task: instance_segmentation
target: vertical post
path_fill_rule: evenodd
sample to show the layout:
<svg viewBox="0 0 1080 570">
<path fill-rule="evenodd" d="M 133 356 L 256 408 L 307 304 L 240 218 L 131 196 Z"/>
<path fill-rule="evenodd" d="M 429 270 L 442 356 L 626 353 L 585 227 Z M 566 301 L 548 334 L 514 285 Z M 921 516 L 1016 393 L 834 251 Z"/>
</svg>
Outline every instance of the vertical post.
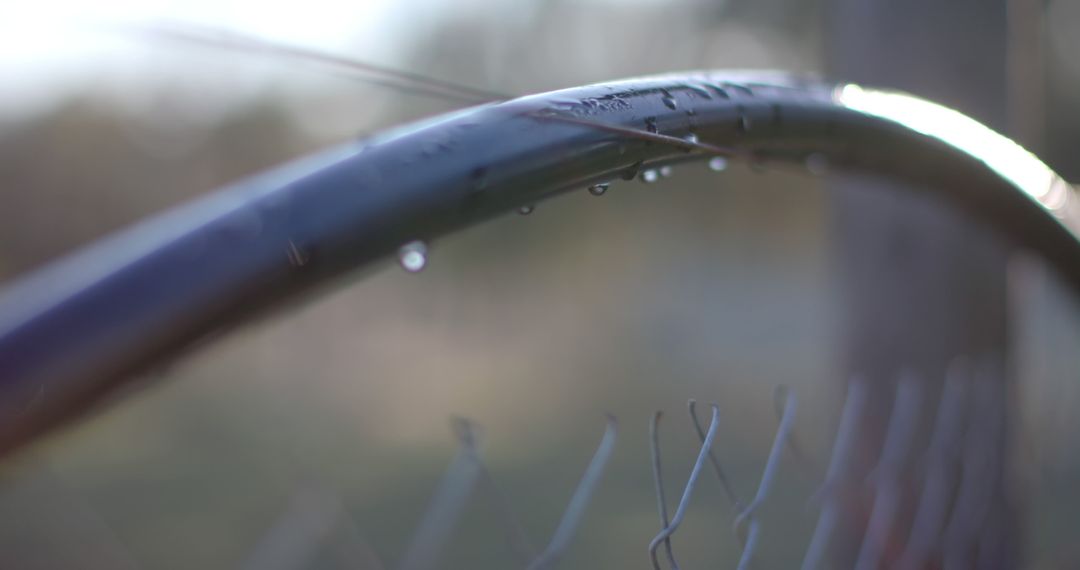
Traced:
<svg viewBox="0 0 1080 570">
<path fill-rule="evenodd" d="M 914 193 L 876 179 L 852 177 L 832 181 L 831 206 L 838 276 L 846 314 L 842 317 L 845 379 L 860 378 L 868 383 L 868 404 L 858 424 L 855 487 L 864 484 L 877 464 L 899 378 L 907 374 L 922 381 L 921 429 L 914 457 L 899 475 L 902 508 L 882 550 L 882 567 L 894 567 L 905 553 L 922 490 L 917 468 L 931 436 L 930 430 L 947 372 L 966 359 L 972 398 L 967 401 L 964 423 L 977 438 L 962 438 L 944 469 L 955 485 L 935 549 L 918 567 L 940 567 L 948 557 L 950 567 L 1010 568 L 1018 565 L 1019 541 L 1007 474 L 1008 391 L 1011 379 L 1006 301 L 1007 247 L 990 231 L 926 193 Z M 1008 126 L 1007 0 L 833 0 L 828 5 L 826 36 L 830 73 L 838 79 L 905 90 L 959 109 L 1001 131 Z M 860 488 L 843 490 L 841 521 L 830 544 L 835 567 L 854 568 L 874 506 L 873 495 Z M 983 470 L 978 489 L 964 490 L 977 468 Z"/>
</svg>

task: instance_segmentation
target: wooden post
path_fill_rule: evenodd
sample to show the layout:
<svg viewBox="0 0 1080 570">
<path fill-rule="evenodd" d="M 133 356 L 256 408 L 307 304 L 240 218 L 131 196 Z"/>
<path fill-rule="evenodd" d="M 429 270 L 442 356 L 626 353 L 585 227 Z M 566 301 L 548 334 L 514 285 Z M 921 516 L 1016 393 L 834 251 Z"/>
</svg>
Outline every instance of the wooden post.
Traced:
<svg viewBox="0 0 1080 570">
<path fill-rule="evenodd" d="M 993 233 L 935 199 L 875 179 L 851 177 L 831 182 L 837 272 L 846 312 L 843 318 L 845 383 L 859 377 L 869 384 L 869 399 L 859 423 L 854 483 L 842 492 L 841 521 L 831 542 L 830 554 L 836 568 L 866 567 L 860 557 L 875 504 L 871 475 L 878 462 L 899 378 L 907 372 L 921 384 L 922 402 L 916 444 L 898 478 L 902 505 L 872 567 L 891 568 L 909 552 L 918 531 L 932 536 L 935 544 L 915 568 L 1012 568 L 1020 564 L 1016 506 L 1009 483 L 1007 448 L 1010 369 L 1006 289 L 1007 248 Z M 906 90 L 958 109 L 1002 132 L 1008 125 L 1007 0 L 833 0 L 828 8 L 827 53 L 831 75 L 841 80 Z M 940 464 L 951 491 L 939 500 L 944 508 L 939 531 L 915 528 L 920 501 L 925 501 L 925 471 L 940 394 L 949 370 L 970 382 L 962 414 L 966 432 Z"/>
</svg>

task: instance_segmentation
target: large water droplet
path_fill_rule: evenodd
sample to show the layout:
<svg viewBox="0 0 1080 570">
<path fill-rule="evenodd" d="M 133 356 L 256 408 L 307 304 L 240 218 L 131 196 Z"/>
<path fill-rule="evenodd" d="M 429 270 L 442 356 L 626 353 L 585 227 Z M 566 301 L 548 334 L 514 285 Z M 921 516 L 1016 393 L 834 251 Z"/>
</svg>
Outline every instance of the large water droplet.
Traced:
<svg viewBox="0 0 1080 570">
<path fill-rule="evenodd" d="M 427 260 L 427 247 L 424 242 L 417 240 L 408 243 L 400 247 L 398 251 L 398 256 L 399 262 L 402 268 L 407 271 L 413 273 L 421 271 L 426 266 Z"/>
<path fill-rule="evenodd" d="M 528 205 L 524 205 L 518 208 L 518 213 L 521 215 L 528 215 L 532 213 L 535 209 L 535 205 L 529 204 Z"/>
<path fill-rule="evenodd" d="M 660 179 L 660 174 L 657 170 L 653 169 L 648 169 L 641 172 L 640 178 L 643 183 L 650 184 L 655 182 Z"/>
<path fill-rule="evenodd" d="M 721 156 L 717 156 L 712 158 L 708 161 L 708 166 L 710 170 L 717 171 L 724 171 L 728 166 L 728 162 L 727 158 Z"/>
<path fill-rule="evenodd" d="M 594 184 L 588 187 L 588 191 L 591 195 L 596 196 L 601 196 L 606 193 L 610 186 L 610 183 L 600 183 Z"/>
</svg>

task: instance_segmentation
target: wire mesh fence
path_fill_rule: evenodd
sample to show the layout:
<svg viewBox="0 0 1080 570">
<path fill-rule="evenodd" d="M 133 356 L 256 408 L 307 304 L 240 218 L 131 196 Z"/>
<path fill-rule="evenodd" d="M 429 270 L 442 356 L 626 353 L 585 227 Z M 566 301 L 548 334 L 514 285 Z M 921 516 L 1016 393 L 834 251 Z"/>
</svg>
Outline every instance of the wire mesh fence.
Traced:
<svg viewBox="0 0 1080 570">
<path fill-rule="evenodd" d="M 762 556 L 773 540 L 806 541 L 801 566 L 804 570 L 843 567 L 859 569 L 985 568 L 1016 567 L 1000 534 L 1008 529 L 998 522 L 999 494 L 1008 492 L 1007 476 L 995 468 L 1001 458 L 1006 399 L 992 375 L 998 370 L 985 362 L 958 360 L 937 385 L 914 373 L 903 373 L 887 386 L 889 400 L 879 447 L 867 450 L 861 438 L 869 415 L 875 413 L 872 382 L 856 378 L 847 384 L 827 459 L 809 454 L 796 430 L 797 392 L 782 385 L 774 390 L 775 432 L 751 494 L 741 495 L 726 469 L 728 450 L 718 444 L 720 432 L 738 433 L 740 426 L 727 424 L 719 406 L 688 402 L 684 427 L 668 426 L 668 430 L 696 442 L 696 452 L 674 501 L 664 474 L 681 461 L 663 454 L 660 410 L 649 419 L 648 445 L 653 483 L 650 493 L 655 500 L 659 528 L 649 543 L 620 545 L 641 552 L 641 562 L 657 570 L 682 568 L 678 551 L 687 525 L 701 523 L 686 516 L 708 479 L 717 483 L 726 506 L 709 505 L 705 508 L 729 523 L 728 530 L 713 521 L 706 534 L 729 532 L 739 547 L 737 560 L 720 564 L 740 570 L 770 567 Z M 436 486 L 403 551 L 392 557 L 373 544 L 351 513 L 344 496 L 326 484 L 297 484 L 289 502 L 253 544 L 237 567 L 246 570 L 290 570 L 315 567 L 332 547 L 339 567 L 412 570 L 442 569 L 448 548 L 456 546 L 466 511 L 477 506 L 485 513 L 487 544 L 509 548 L 518 567 L 534 570 L 555 568 L 574 545 L 598 490 L 626 473 L 607 472 L 617 442 L 617 421 L 611 416 L 573 492 L 562 506 L 562 517 L 542 542 L 527 531 L 532 513 L 514 507 L 514 499 L 536 489 L 504 488 L 484 457 L 482 430 L 470 420 L 456 417 L 451 423 L 457 451 Z M 803 498 L 805 515 L 816 520 L 808 537 L 768 534 L 768 525 L 777 523 L 764 514 L 766 505 L 777 499 L 778 474 L 785 469 L 815 481 L 816 492 Z M 100 517 L 84 504 L 79 517 L 92 519 L 96 536 L 110 536 L 108 548 L 130 567 L 138 567 Z M 468 548 L 485 548 L 484 543 L 469 543 Z"/>
</svg>

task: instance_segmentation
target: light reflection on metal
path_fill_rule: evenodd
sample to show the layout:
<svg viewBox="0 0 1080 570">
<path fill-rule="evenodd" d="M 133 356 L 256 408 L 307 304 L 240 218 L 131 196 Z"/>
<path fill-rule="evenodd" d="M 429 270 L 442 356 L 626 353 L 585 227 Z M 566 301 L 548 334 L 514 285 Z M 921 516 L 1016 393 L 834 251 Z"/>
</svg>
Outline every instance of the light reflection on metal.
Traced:
<svg viewBox="0 0 1080 570">
<path fill-rule="evenodd" d="M 1038 158 L 1015 142 L 973 119 L 953 109 L 907 94 L 869 89 L 849 83 L 837 89 L 834 94 L 835 101 L 847 108 L 895 122 L 913 130 L 951 145 L 978 159 L 989 168 L 1009 181 L 1036 201 L 1074 232 L 1080 232 L 1080 212 L 1075 188 L 1067 183 Z"/>
</svg>

